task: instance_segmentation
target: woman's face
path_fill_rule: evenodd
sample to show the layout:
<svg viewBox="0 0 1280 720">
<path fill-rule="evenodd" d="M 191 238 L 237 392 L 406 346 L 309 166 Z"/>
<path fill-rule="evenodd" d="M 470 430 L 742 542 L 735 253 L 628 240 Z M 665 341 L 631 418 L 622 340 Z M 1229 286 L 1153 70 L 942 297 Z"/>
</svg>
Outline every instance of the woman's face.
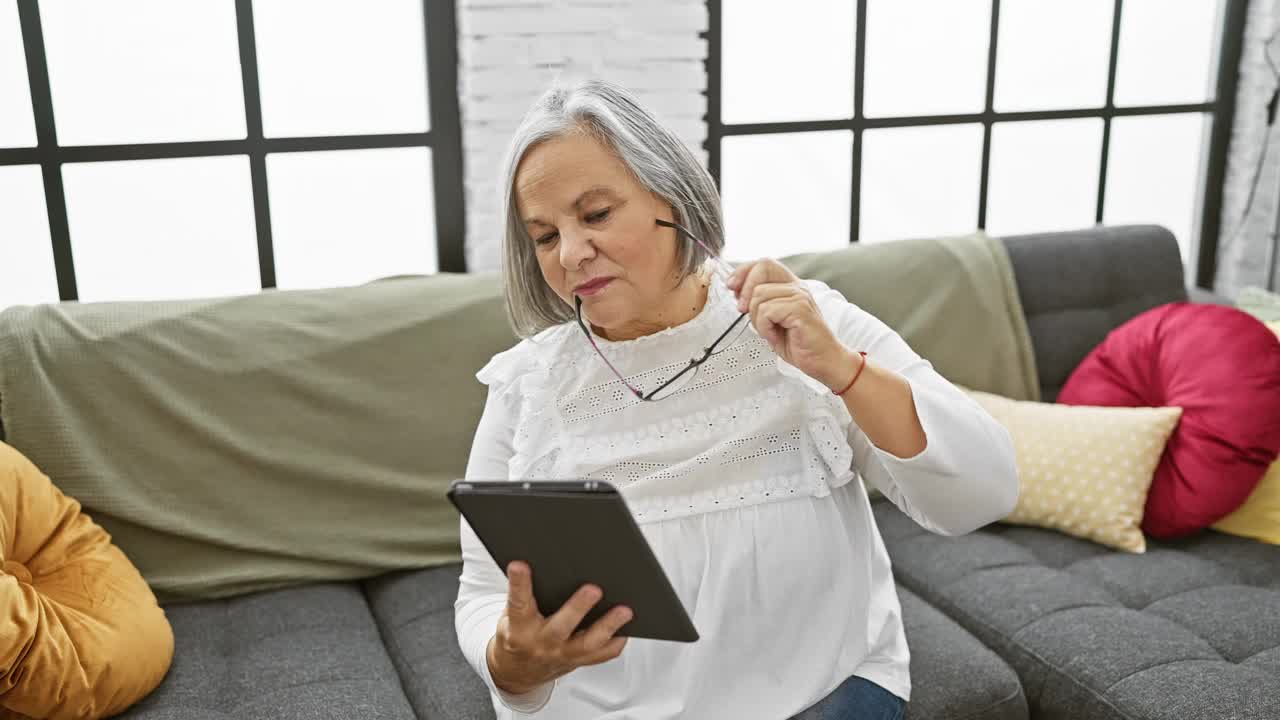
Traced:
<svg viewBox="0 0 1280 720">
<path fill-rule="evenodd" d="M 674 292 L 680 284 L 676 231 L 656 225 L 655 219 L 673 219 L 670 206 L 638 184 L 620 160 L 605 146 L 588 134 L 576 133 L 544 142 L 527 153 L 518 166 L 515 180 L 517 209 L 531 239 L 544 280 L 560 298 L 572 306 L 574 293 L 582 297 L 583 315 L 608 338 L 635 336 L 678 322 L 679 306 L 690 303 L 685 293 Z"/>
</svg>

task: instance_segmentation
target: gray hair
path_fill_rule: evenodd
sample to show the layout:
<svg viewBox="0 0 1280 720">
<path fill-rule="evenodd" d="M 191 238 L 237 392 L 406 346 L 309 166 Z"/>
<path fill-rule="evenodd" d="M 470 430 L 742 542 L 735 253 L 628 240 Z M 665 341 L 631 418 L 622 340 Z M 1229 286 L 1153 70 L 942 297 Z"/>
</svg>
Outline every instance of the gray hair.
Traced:
<svg viewBox="0 0 1280 720">
<path fill-rule="evenodd" d="M 642 186 L 674 208 L 674 220 L 688 230 L 718 256 L 724 244 L 721 202 L 713 179 L 679 137 L 665 127 L 625 89 L 604 81 L 594 80 L 551 88 L 534 103 L 515 132 L 507 152 L 500 189 L 504 197 L 503 277 L 509 321 L 518 336 L 527 337 L 574 318 L 573 310 L 542 280 L 533 242 L 518 213 L 515 189 L 516 170 L 524 156 L 537 145 L 558 137 L 585 132 L 610 148 Z M 708 252 L 682 235 L 681 277 L 696 272 L 708 258 Z"/>
</svg>

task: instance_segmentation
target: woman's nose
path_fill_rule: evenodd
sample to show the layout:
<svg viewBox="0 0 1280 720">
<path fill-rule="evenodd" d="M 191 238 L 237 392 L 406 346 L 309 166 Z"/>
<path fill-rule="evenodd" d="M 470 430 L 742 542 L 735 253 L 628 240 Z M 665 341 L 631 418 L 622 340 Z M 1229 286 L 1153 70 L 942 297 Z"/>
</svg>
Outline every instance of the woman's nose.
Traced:
<svg viewBox="0 0 1280 720">
<path fill-rule="evenodd" d="M 571 231 L 561 231 L 560 258 L 562 267 L 568 270 L 576 270 L 587 260 L 591 259 L 596 253 L 595 247 L 588 233 Z"/>
</svg>

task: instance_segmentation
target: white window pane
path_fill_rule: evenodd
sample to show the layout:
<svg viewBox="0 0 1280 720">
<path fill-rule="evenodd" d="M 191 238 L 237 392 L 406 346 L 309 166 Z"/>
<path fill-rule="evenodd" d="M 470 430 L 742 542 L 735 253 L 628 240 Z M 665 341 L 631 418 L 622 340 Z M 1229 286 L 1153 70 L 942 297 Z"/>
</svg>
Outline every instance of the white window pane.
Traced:
<svg viewBox="0 0 1280 720">
<path fill-rule="evenodd" d="M 86 301 L 167 299 L 222 296 L 251 293 L 261 289 L 248 158 L 244 156 L 68 164 L 62 169 L 79 299 Z"/>
<path fill-rule="evenodd" d="M 266 156 L 277 284 L 281 288 L 314 288 L 353 285 L 392 275 L 434 273 L 437 268 L 433 191 L 429 148 L 398 148 L 388 149 L 274 154 Z"/>
<path fill-rule="evenodd" d="M 1114 0 L 1005 0 L 1000 7 L 997 70 L 995 82 L 994 109 L 1002 112 L 1101 107 L 1105 104 Z"/>
<path fill-rule="evenodd" d="M 870 242 L 973 232 L 976 228 L 981 166 L 982 126 L 975 124 L 869 130 L 863 136 L 860 215 L 860 241 Z"/>
<path fill-rule="evenodd" d="M 729 2 L 722 5 L 722 120 L 727 123 L 742 123 L 849 118 L 853 117 L 855 3 L 845 0 L 805 0 L 788 3 L 784 13 L 773 3 Z"/>
<path fill-rule="evenodd" d="M 4 282 L 0 283 L 0 309 L 12 305 L 57 302 L 59 298 L 40 166 L 0 166 L 0 258 L 3 258 Z"/>
<path fill-rule="evenodd" d="M 987 231 L 995 236 L 1058 230 L 1070 230 L 1093 226 L 1095 222 L 1103 124 L 1101 119 L 1088 118 L 1069 120 L 1000 123 L 993 125 L 988 196 Z"/>
<path fill-rule="evenodd" d="M 16 2 L 0 2 L 0 148 L 34 147 L 37 143 L 24 50 Z M 0 298 L 0 306 L 4 300 Z"/>
<path fill-rule="evenodd" d="M 61 0 L 40 3 L 59 144 L 66 145 L 120 144 L 198 140 L 237 139 L 246 137 L 235 11 L 233 2 L 173 2 L 169 0 Z"/>
<path fill-rule="evenodd" d="M 984 109 L 991 15 L 990 0 L 869 0 L 867 13 L 866 84 L 864 94 L 864 115 L 875 117 L 924 115 L 978 112 Z"/>
<path fill-rule="evenodd" d="M 253 7 L 264 130 L 266 137 L 305 136 L 422 132 L 428 128 L 425 32 L 420 0 L 383 0 L 374 4 L 332 0 L 300 4 L 291 0 L 255 0 Z"/>
<path fill-rule="evenodd" d="M 1202 102 L 1213 98 L 1212 82 L 1216 75 L 1215 49 L 1221 33 L 1222 0 L 1127 0 L 1123 5 L 1115 95 L 1115 105 L 1124 106 Z"/>
<path fill-rule="evenodd" d="M 1161 225 L 1173 232 L 1181 248 L 1185 267 L 1195 267 L 1189 261 L 1198 233 L 1197 222 L 1201 200 L 1202 163 L 1211 121 L 1202 113 L 1143 117 L 1118 117 L 1112 121 L 1103 222 L 1107 224 L 1151 223 Z"/>
<path fill-rule="evenodd" d="M 852 132 L 831 131 L 727 137 L 722 140 L 721 180 L 726 230 L 725 258 L 735 261 L 846 247 L 850 240 L 850 204 L 852 173 Z"/>
</svg>

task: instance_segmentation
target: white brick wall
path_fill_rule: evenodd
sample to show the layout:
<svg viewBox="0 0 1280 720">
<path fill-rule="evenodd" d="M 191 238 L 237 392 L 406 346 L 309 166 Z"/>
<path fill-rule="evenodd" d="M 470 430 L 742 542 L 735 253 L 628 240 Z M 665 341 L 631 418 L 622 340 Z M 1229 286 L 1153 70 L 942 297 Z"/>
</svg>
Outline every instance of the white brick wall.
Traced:
<svg viewBox="0 0 1280 720">
<path fill-rule="evenodd" d="M 527 109 L 557 76 L 596 77 L 618 82 L 634 92 L 645 105 L 683 138 L 705 163 L 706 41 L 698 35 L 707 29 L 707 12 L 704 0 L 458 0 L 459 90 L 467 212 L 467 259 L 469 270 L 496 269 L 500 264 L 499 166 L 514 129 Z"/>
<path fill-rule="evenodd" d="M 1247 217 L 1242 219 L 1250 187 L 1268 129 L 1266 125 L 1266 105 L 1277 82 L 1264 53 L 1264 43 L 1280 26 L 1280 3 L 1275 0 L 1250 0 L 1241 59 L 1234 118 L 1225 177 L 1215 290 L 1231 298 L 1243 287 L 1249 285 L 1266 286 L 1268 262 L 1280 199 L 1280 111 L 1275 125 L 1270 128 L 1270 145 L 1259 176 L 1255 199 Z M 1272 45 L 1272 57 L 1280 64 L 1280 40 Z"/>
</svg>

